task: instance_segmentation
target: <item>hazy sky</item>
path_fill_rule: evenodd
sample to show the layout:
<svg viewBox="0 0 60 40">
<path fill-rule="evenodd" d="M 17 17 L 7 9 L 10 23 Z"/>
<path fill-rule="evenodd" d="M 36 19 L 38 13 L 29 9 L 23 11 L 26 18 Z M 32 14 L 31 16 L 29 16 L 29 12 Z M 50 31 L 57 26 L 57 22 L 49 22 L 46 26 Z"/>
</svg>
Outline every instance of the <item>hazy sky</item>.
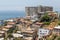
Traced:
<svg viewBox="0 0 60 40">
<path fill-rule="evenodd" d="M 58 11 L 56 10 L 60 11 L 60 0 L 0 0 L 0 10 L 3 10 L 1 11 L 6 10 L 13 10 L 24 11 L 25 6 L 35 6 L 44 5 L 48 6 L 46 5 L 51 6 L 53 6 L 56 11 Z"/>
</svg>

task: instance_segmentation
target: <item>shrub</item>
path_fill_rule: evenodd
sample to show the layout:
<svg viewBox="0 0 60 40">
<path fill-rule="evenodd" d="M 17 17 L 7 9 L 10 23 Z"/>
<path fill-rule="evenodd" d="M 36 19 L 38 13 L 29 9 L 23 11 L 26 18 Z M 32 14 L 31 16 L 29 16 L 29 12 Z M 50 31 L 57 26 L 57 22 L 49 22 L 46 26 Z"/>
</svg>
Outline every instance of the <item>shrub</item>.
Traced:
<svg viewBox="0 0 60 40">
<path fill-rule="evenodd" d="M 44 22 L 45 25 L 49 25 L 51 23 L 49 22 Z"/>
<path fill-rule="evenodd" d="M 51 17 L 47 14 L 46 14 L 42 17 L 42 21 L 49 22 L 51 21 Z"/>
</svg>

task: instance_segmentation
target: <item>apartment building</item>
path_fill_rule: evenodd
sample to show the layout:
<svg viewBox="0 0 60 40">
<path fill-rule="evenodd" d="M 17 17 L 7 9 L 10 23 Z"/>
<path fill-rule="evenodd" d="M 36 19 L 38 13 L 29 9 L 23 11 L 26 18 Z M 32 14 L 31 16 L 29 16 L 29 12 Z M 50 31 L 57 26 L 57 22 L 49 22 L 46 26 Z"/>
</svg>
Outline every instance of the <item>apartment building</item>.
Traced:
<svg viewBox="0 0 60 40">
<path fill-rule="evenodd" d="M 30 16 L 30 19 L 34 19 L 35 20 L 36 19 L 37 21 L 37 17 L 44 14 L 45 12 L 49 11 L 53 11 L 53 7 L 47 6 L 37 6 L 35 7 L 25 7 L 26 15 L 26 16 Z"/>
<path fill-rule="evenodd" d="M 53 11 L 53 7 L 47 6 L 38 6 L 36 7 L 25 7 L 26 15 L 29 16 L 33 16 L 33 15 L 41 12 L 52 11 Z"/>
<path fill-rule="evenodd" d="M 38 9 L 39 14 L 41 12 L 53 11 L 53 7 L 47 6 L 39 6 Z"/>
</svg>

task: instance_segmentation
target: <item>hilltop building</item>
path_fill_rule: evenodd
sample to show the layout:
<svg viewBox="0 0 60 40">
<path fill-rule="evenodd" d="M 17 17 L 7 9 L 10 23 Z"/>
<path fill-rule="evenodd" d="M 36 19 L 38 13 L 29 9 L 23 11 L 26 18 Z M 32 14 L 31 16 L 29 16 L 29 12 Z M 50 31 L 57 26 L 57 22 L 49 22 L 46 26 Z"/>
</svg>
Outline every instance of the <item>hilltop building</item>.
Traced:
<svg viewBox="0 0 60 40">
<path fill-rule="evenodd" d="M 38 17 L 42 17 L 40 16 L 45 14 L 45 12 L 52 11 L 53 11 L 53 7 L 47 6 L 38 6 L 36 7 L 25 7 L 26 15 L 26 16 L 30 16 L 30 19 L 34 20 L 38 20 Z"/>
<path fill-rule="evenodd" d="M 33 16 L 34 14 L 43 13 L 49 11 L 53 11 L 53 7 L 45 6 L 38 6 L 36 7 L 25 7 L 27 17 L 28 16 Z"/>
</svg>

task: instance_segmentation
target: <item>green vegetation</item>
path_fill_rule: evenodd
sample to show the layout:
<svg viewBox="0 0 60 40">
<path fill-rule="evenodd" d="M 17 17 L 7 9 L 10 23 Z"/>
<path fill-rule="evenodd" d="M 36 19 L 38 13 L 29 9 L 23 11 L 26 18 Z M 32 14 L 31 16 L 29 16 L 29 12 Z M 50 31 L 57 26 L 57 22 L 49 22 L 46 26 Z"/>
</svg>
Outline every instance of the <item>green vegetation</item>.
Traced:
<svg viewBox="0 0 60 40">
<path fill-rule="evenodd" d="M 52 40 L 53 40 L 58 36 L 53 34 L 52 36 Z"/>
<path fill-rule="evenodd" d="M 45 22 L 50 22 L 51 17 L 46 13 L 42 18 L 42 21 Z"/>
<path fill-rule="evenodd" d="M 57 24 L 60 25 L 60 23 Z"/>
<path fill-rule="evenodd" d="M 10 28 L 10 30 L 8 30 L 8 33 L 13 33 L 14 28 Z"/>
<path fill-rule="evenodd" d="M 49 25 L 51 23 L 49 22 L 44 22 L 45 25 Z"/>
<path fill-rule="evenodd" d="M 58 39 L 56 40 L 60 40 L 60 36 L 56 38 Z"/>
<path fill-rule="evenodd" d="M 23 38 L 16 38 L 13 40 L 23 40 Z"/>
<path fill-rule="evenodd" d="M 47 40 L 52 40 L 52 38 L 47 38 Z"/>
<path fill-rule="evenodd" d="M 49 22 L 50 17 L 46 15 L 42 17 L 42 20 L 47 22 L 48 21 Z"/>
<path fill-rule="evenodd" d="M 57 36 L 58 35 L 53 34 L 53 35 L 50 36 L 52 37 L 47 37 L 47 40 L 55 40 Z"/>
<path fill-rule="evenodd" d="M 60 25 L 60 21 L 59 20 L 58 25 Z"/>
</svg>

